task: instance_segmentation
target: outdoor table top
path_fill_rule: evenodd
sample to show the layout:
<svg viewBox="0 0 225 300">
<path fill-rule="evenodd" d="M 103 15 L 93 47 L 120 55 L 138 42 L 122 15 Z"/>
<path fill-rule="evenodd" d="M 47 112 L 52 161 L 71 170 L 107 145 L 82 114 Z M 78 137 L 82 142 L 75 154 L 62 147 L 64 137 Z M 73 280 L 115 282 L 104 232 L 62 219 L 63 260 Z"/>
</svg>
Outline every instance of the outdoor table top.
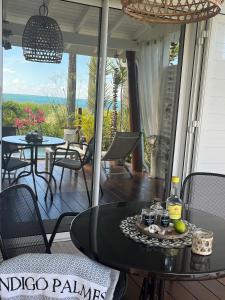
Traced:
<svg viewBox="0 0 225 300">
<path fill-rule="evenodd" d="M 56 146 L 65 144 L 65 141 L 61 138 L 47 136 L 43 136 L 43 140 L 40 142 L 31 143 L 33 142 L 27 142 L 25 139 L 25 135 L 16 135 L 14 136 L 8 136 L 2 137 L 2 141 L 6 142 L 6 143 L 18 145 L 27 146 Z"/>
<path fill-rule="evenodd" d="M 182 210 L 186 220 L 194 224 L 198 227 L 212 230 L 214 234 L 214 242 L 212 255 L 206 256 L 200 256 L 192 253 L 190 245 L 180 249 L 168 249 L 157 247 L 146 247 L 144 244 L 136 242 L 124 235 L 119 227 L 121 221 L 130 216 L 140 214 L 143 207 L 149 207 L 151 202 L 139 202 L 134 201 L 130 202 L 121 202 L 103 205 L 89 209 L 78 215 L 72 222 L 70 232 L 71 238 L 74 244 L 87 256 L 107 266 L 123 271 L 144 276 L 153 275 L 160 278 L 188 280 L 198 280 L 222 277 L 225 275 L 225 220 L 221 218 L 199 210 L 191 209 Z"/>
</svg>

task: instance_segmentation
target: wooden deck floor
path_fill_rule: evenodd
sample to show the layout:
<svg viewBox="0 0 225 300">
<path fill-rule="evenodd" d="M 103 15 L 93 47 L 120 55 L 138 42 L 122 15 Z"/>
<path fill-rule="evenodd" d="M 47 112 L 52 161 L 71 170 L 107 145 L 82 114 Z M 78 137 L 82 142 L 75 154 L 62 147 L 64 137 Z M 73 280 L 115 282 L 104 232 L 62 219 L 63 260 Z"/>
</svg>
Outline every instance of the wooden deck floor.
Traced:
<svg viewBox="0 0 225 300">
<path fill-rule="evenodd" d="M 82 177 L 80 173 L 76 176 L 66 171 L 61 191 L 57 190 L 54 195 L 54 199 L 52 203 L 49 198 L 45 202 L 44 197 L 46 186 L 42 179 L 37 178 L 38 202 L 42 217 L 45 222 L 47 231 L 50 232 L 56 220 L 61 213 L 69 211 L 73 211 L 80 212 L 84 210 L 88 207 L 88 201 Z M 150 179 L 142 174 L 136 174 L 132 180 L 128 175 L 124 175 L 113 176 L 107 181 L 104 174 L 101 179 L 104 195 L 100 200 L 100 204 L 121 201 L 138 201 L 149 200 L 153 196 L 157 196 Z M 171 281 L 166 283 L 166 287 L 165 300 L 219 300 L 217 299 L 225 300 L 225 278 L 221 278 L 223 279 L 204 281 L 196 281 L 184 282 L 186 281 L 175 282 Z M 127 293 L 125 299 L 130 300 L 134 300 L 139 299 L 140 290 L 142 282 L 142 278 L 133 276 L 129 276 L 129 281 Z M 71 242 L 60 243 L 59 242 L 54 247 L 56 251 L 60 251 L 73 252 L 73 246 Z M 21 181 L 33 187 L 30 177 L 26 177 Z M 60 170 L 56 169 L 54 173 L 58 183 L 60 176 Z M 90 185 L 90 168 L 86 168 L 89 185 Z M 44 170 L 44 162 L 40 160 L 39 165 L 40 170 Z M 161 185 L 160 181 L 157 185 Z M 4 186 L 8 186 L 6 182 Z M 121 181 L 121 176 L 124 178 Z"/>
</svg>

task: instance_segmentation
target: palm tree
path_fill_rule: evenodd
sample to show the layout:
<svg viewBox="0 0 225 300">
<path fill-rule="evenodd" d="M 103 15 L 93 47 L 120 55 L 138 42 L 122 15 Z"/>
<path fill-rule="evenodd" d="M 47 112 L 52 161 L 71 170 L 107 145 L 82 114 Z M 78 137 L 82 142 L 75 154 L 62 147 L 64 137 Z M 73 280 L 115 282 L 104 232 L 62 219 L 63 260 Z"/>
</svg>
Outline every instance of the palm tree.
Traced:
<svg viewBox="0 0 225 300">
<path fill-rule="evenodd" d="M 127 66 L 122 63 L 121 59 L 117 58 L 115 58 L 110 60 L 110 65 L 113 75 L 113 109 L 111 127 L 111 136 L 112 138 L 117 130 L 117 119 L 118 113 L 117 115 L 118 103 L 118 94 L 120 93 L 120 96 L 119 94 L 120 100 L 120 131 L 122 127 L 123 113 L 123 99 L 124 85 L 127 79 Z M 120 90 L 121 91 L 119 93 L 119 88 Z"/>
<path fill-rule="evenodd" d="M 74 53 L 69 53 L 68 75 L 67 88 L 67 128 L 72 128 L 74 127 L 75 117 L 75 113 L 76 93 L 76 54 Z"/>
</svg>

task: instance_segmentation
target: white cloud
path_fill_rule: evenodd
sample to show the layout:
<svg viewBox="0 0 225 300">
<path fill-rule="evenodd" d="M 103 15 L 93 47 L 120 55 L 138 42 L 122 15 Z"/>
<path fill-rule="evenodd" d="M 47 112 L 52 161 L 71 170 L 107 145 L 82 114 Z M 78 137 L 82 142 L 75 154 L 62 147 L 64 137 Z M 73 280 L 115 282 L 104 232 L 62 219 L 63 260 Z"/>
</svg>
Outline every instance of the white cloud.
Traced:
<svg viewBox="0 0 225 300">
<path fill-rule="evenodd" d="M 14 74 L 15 72 L 15 71 L 9 68 L 3 68 L 3 74 Z"/>
</svg>

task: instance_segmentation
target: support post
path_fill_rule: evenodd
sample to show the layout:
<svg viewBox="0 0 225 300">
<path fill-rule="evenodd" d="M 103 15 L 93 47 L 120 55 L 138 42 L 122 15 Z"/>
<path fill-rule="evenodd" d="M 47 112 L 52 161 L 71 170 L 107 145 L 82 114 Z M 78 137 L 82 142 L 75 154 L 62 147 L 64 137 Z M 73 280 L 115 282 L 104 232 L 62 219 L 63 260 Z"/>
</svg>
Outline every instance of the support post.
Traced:
<svg viewBox="0 0 225 300">
<path fill-rule="evenodd" d="M 109 0 L 103 0 L 102 3 L 102 12 L 101 25 L 100 48 L 99 63 L 98 76 L 97 83 L 98 81 L 97 90 L 96 116 L 95 125 L 95 144 L 94 159 L 93 168 L 92 201 L 92 206 L 97 206 L 99 201 L 100 178 L 101 162 L 102 135 L 103 118 L 104 106 L 105 80 L 105 74 L 107 55 L 107 46 L 108 24 L 109 4 Z"/>
<path fill-rule="evenodd" d="M 133 51 L 126 51 L 127 64 L 128 68 L 128 83 L 129 99 L 130 121 L 130 127 L 132 132 L 141 132 L 141 125 L 140 110 L 139 105 L 138 84 L 138 77 L 136 65 L 135 60 L 135 52 Z M 141 172 L 142 170 L 143 161 L 142 152 L 142 143 L 140 142 L 136 148 L 133 153 L 132 160 L 132 167 L 133 171 Z"/>
</svg>

